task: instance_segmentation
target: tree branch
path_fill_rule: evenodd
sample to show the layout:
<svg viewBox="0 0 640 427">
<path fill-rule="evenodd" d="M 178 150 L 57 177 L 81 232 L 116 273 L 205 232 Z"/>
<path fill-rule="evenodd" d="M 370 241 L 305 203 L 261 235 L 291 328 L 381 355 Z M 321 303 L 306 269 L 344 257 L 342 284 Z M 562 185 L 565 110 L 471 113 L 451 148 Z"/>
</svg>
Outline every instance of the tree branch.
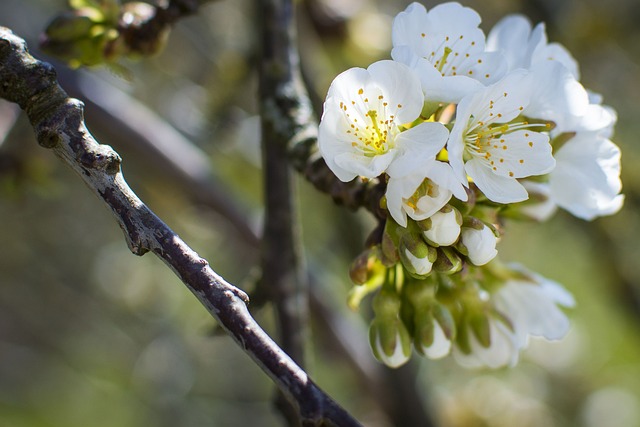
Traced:
<svg viewBox="0 0 640 427">
<path fill-rule="evenodd" d="M 151 15 L 134 19 L 121 20 L 118 26 L 118 31 L 130 52 L 143 55 L 155 54 L 158 50 L 158 47 L 162 45 L 169 27 L 182 18 L 196 13 L 201 5 L 213 1 L 211 0 L 164 0 L 160 5 L 144 10 L 150 10 Z"/>
<path fill-rule="evenodd" d="M 298 92 L 302 87 L 295 44 L 294 9 L 291 0 L 261 0 L 260 5 L 260 21 L 262 25 L 262 46 L 259 67 L 259 89 L 265 197 L 265 221 L 262 250 L 262 290 L 266 292 L 275 306 L 282 347 L 297 362 L 304 365 L 304 353 L 308 314 L 308 288 L 300 273 L 300 259 L 296 233 L 297 221 L 294 202 L 292 173 L 287 156 L 287 148 L 291 137 L 303 138 L 316 132 L 310 106 L 305 99 L 298 103 L 290 103 L 285 93 L 292 91 Z M 279 395 L 276 405 L 292 427 L 299 426 L 299 420 L 289 403 Z"/>
<path fill-rule="evenodd" d="M 39 61 L 28 54 L 25 42 L 7 29 L 0 26 L 0 97 L 18 104 L 28 115 L 40 145 L 53 150 L 56 155 L 76 172 L 113 213 L 124 233 L 126 242 L 133 253 L 139 255 L 150 252 L 162 259 L 194 294 L 229 334 L 278 386 L 283 393 L 296 405 L 305 426 L 357 426 L 361 425 L 323 392 L 291 358 L 278 347 L 249 314 L 246 304 L 248 299 L 245 293 L 227 282 L 213 271 L 206 260 L 202 259 L 147 207 L 126 184 L 120 169 L 121 158 L 111 147 L 99 144 L 86 129 L 83 118 L 83 106 L 80 101 L 69 98 L 64 90 L 57 83 L 55 70 L 48 64 Z"/>
</svg>

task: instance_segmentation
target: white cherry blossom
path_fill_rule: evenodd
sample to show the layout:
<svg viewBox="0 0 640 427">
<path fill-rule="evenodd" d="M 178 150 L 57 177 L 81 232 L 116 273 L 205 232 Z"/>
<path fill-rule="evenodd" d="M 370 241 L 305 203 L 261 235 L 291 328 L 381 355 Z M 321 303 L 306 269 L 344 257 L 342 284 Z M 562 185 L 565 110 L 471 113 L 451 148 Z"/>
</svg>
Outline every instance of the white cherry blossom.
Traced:
<svg viewBox="0 0 640 427">
<path fill-rule="evenodd" d="M 572 295 L 557 283 L 536 274 L 529 272 L 516 264 L 513 269 L 529 279 L 523 278 L 507 280 L 502 287 L 489 297 L 488 302 L 494 308 L 485 314 L 489 323 L 489 344 L 486 348 L 480 342 L 473 331 L 467 329 L 469 353 L 464 352 L 458 345 L 454 346 L 453 354 L 457 362 L 464 367 L 472 368 L 513 366 L 517 363 L 520 351 L 527 347 L 530 336 L 541 337 L 550 340 L 559 340 L 569 332 L 569 320 L 559 307 L 573 307 L 575 303 Z"/>
<path fill-rule="evenodd" d="M 565 47 L 557 43 L 548 43 L 544 23 L 540 23 L 533 28 L 531 22 L 522 15 L 515 14 L 507 16 L 498 22 L 488 34 L 486 44 L 486 50 L 490 52 L 499 52 L 504 55 L 510 71 L 520 68 L 531 69 L 534 65 L 549 61 L 555 61 L 563 65 L 572 75 L 575 79 L 579 80 L 579 68 L 577 62 Z"/>
<path fill-rule="evenodd" d="M 357 176 L 372 179 L 385 172 L 393 163 L 396 170 L 410 171 L 437 155 L 445 142 L 449 131 L 440 123 L 423 123 L 406 130 L 402 127 L 418 118 L 423 106 L 423 98 L 418 78 L 407 66 L 390 60 L 375 62 L 368 69 L 352 68 L 338 75 L 332 83 L 324 104 L 324 111 L 319 128 L 318 143 L 320 151 L 328 166 L 341 181 L 348 182 Z"/>
<path fill-rule="evenodd" d="M 417 221 L 428 218 L 442 208 L 451 198 L 453 193 L 459 200 L 467 201 L 467 194 L 461 184 L 456 178 L 454 173 L 449 164 L 434 159 L 423 163 L 422 167 L 407 175 L 402 176 L 400 172 L 393 169 L 389 171 L 391 177 L 388 183 L 386 195 L 387 201 L 387 208 L 395 221 L 403 227 L 407 227 L 407 215 Z"/>
<path fill-rule="evenodd" d="M 530 124 L 519 116 L 529 103 L 533 90 L 529 76 L 524 70 L 513 72 L 497 83 L 464 98 L 458 106 L 456 120 L 447 145 L 450 163 L 462 183 L 468 185 L 467 174 L 488 199 L 500 203 L 510 203 L 526 200 L 528 196 L 526 189 L 516 180 L 530 176 L 546 174 L 555 166 L 548 135 L 534 130 L 546 127 Z"/>
<path fill-rule="evenodd" d="M 420 77 L 426 101 L 457 102 L 466 95 L 500 79 L 506 73 L 506 64 L 503 60 L 502 55 L 494 52 L 485 52 L 485 35 L 479 27 L 481 19 L 475 11 L 456 2 L 448 2 L 436 6 L 429 11 L 420 3 L 412 3 L 394 19 L 392 31 L 393 48 L 391 54 L 393 59 L 413 67 Z"/>
<path fill-rule="evenodd" d="M 573 307 L 575 303 L 572 295 L 557 283 L 536 274 L 529 272 L 518 266 L 514 268 L 526 273 L 532 280 L 510 280 L 492 296 L 495 308 L 509 319 L 512 325 L 516 345 L 521 349 L 526 347 L 530 336 L 542 337 L 551 340 L 558 340 L 564 337 L 569 331 L 569 320 L 559 307 Z"/>
</svg>

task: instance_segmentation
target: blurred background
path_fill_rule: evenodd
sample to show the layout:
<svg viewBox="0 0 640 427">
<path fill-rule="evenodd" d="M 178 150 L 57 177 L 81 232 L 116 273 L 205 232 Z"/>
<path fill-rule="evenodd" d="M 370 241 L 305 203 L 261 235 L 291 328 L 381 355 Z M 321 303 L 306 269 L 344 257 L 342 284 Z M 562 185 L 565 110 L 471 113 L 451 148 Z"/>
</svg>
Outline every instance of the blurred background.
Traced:
<svg viewBox="0 0 640 427">
<path fill-rule="evenodd" d="M 402 413 L 423 405 L 442 427 L 536 426 L 640 427 L 640 197 L 639 148 L 635 145 L 640 126 L 640 10 L 636 0 L 464 0 L 482 15 L 485 34 L 505 13 L 525 13 L 533 22 L 546 21 L 549 38 L 566 46 L 580 62 L 582 85 L 600 94 L 620 114 L 614 140 L 622 148 L 625 206 L 618 215 L 587 223 L 560 212 L 546 224 L 510 223 L 499 250 L 503 258 L 516 261 L 566 286 L 576 297 L 577 307 L 569 312 L 574 327 L 561 343 L 532 342 L 517 368 L 494 371 L 465 371 L 450 360 L 435 362 L 420 360 L 396 372 L 378 365 L 368 350 L 365 321 L 346 307 L 349 262 L 359 251 L 373 224 L 366 212 L 348 213 L 300 179 L 297 186 L 306 263 L 314 278 L 314 314 L 311 329 L 309 374 L 331 395 L 369 427 L 392 426 L 385 403 L 401 397 L 407 404 Z M 169 270 L 155 257 L 130 255 L 118 226 L 102 204 L 61 161 L 37 145 L 27 118 L 11 104 L 0 101 L 0 408 L 0 427 L 281 426 L 280 416 L 272 409 L 273 384 L 227 337 L 218 333 L 213 319 Z M 256 6 L 248 0 L 218 0 L 201 8 L 200 14 L 177 23 L 162 54 L 137 62 L 123 62 L 132 77 L 129 82 L 104 69 L 73 71 L 38 52 L 38 37 L 50 19 L 68 6 L 64 0 L 5 0 L 0 3 L 0 23 L 25 38 L 34 54 L 55 64 L 64 89 L 86 102 L 87 125 L 101 143 L 112 145 L 123 157 L 125 178 L 142 199 L 226 279 L 251 292 L 260 253 L 251 232 L 260 229 L 262 199 L 255 66 L 259 39 Z M 299 0 L 299 42 L 305 76 L 318 109 L 333 77 L 345 69 L 389 57 L 391 20 L 410 2 L 402 0 Z M 273 333 L 272 310 L 267 306 L 254 311 L 259 323 Z M 401 389 L 408 384 L 418 386 L 415 402 Z M 340 346 L 338 333 L 348 336 L 347 347 Z M 438 3 L 425 0 L 428 9 Z"/>
</svg>

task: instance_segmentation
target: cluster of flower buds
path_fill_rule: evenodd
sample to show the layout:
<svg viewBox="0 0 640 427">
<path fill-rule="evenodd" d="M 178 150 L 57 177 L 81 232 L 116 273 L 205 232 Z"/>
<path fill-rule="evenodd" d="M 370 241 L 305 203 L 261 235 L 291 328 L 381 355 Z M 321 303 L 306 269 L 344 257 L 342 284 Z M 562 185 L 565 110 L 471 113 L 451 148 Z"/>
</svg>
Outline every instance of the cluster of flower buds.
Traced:
<svg viewBox="0 0 640 427">
<path fill-rule="evenodd" d="M 120 0 L 69 0 L 71 10 L 63 12 L 57 16 L 50 22 L 41 38 L 41 47 L 44 51 L 65 61 L 73 68 L 106 64 L 119 73 L 126 74 L 126 70 L 116 62 L 123 57 L 133 57 L 143 55 L 151 55 L 161 50 L 166 41 L 168 29 L 163 30 L 158 37 L 133 42 L 125 33 L 145 24 L 156 14 L 156 7 L 144 2 L 129 2 L 122 4 Z"/>
<path fill-rule="evenodd" d="M 355 284 L 348 303 L 355 308 L 367 294 L 374 293 L 370 342 L 376 358 L 391 366 L 398 366 L 409 359 L 412 349 L 434 360 L 452 353 L 461 365 L 497 367 L 515 363 L 529 336 L 559 339 L 568 332 L 568 320 L 558 306 L 572 306 L 573 299 L 562 287 L 519 266 L 505 266 L 495 257 L 505 218 L 547 220 L 559 206 L 583 220 L 616 213 L 622 206 L 619 148 L 610 140 L 617 117 L 613 109 L 602 105 L 600 97 L 581 86 L 577 63 L 565 48 L 555 43 L 548 43 L 543 23 L 533 27 L 525 17 L 514 15 L 501 20 L 486 37 L 479 27 L 481 17 L 473 10 L 451 1 L 429 9 L 415 2 L 393 19 L 391 59 L 373 63 L 366 69 L 353 67 L 337 76 L 328 90 L 317 144 L 328 166 L 341 181 L 378 179 L 387 184 L 381 206 L 389 212 L 381 239 L 363 252 L 352 264 L 351 277 Z"/>
</svg>

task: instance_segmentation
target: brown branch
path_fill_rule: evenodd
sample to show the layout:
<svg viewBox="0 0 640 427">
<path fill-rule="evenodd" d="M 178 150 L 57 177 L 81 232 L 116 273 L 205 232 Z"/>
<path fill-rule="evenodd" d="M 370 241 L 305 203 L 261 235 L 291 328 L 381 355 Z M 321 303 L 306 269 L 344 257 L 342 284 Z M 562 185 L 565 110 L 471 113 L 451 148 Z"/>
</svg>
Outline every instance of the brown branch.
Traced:
<svg viewBox="0 0 640 427">
<path fill-rule="evenodd" d="M 18 104 L 28 115 L 40 145 L 53 150 L 56 155 L 76 172 L 113 213 L 124 232 L 125 239 L 131 251 L 138 256 L 150 251 L 166 263 L 218 321 L 239 346 L 254 360 L 296 406 L 304 425 L 355 426 L 361 425 L 323 392 L 291 358 L 279 348 L 250 315 L 246 305 L 248 299 L 245 293 L 227 282 L 213 271 L 206 260 L 202 259 L 147 207 L 126 184 L 120 169 L 121 158 L 110 146 L 101 145 L 91 136 L 84 124 L 82 102 L 69 98 L 57 82 L 55 70 L 48 64 L 36 60 L 27 51 L 25 42 L 7 29 L 0 26 L 0 97 Z"/>
<path fill-rule="evenodd" d="M 275 306 L 282 348 L 297 362 L 303 365 L 308 313 L 308 289 L 300 273 L 300 261 L 296 230 L 297 222 L 294 202 L 293 179 L 287 155 L 287 148 L 291 137 L 305 138 L 316 133 L 311 109 L 306 100 L 292 104 L 286 94 L 292 90 L 299 91 L 302 87 L 297 65 L 298 60 L 295 47 L 294 10 L 291 0 L 261 0 L 260 5 L 260 21 L 262 25 L 262 53 L 259 64 L 259 89 L 263 167 L 265 195 L 265 220 L 262 250 L 262 273 L 261 290 L 266 293 Z M 294 408 L 279 394 L 275 404 L 292 427 L 298 426 L 300 422 Z"/>
<path fill-rule="evenodd" d="M 211 0 L 165 0 L 160 5 L 153 8 L 147 8 L 141 9 L 150 13 L 148 16 L 138 16 L 134 19 L 121 20 L 118 26 L 118 31 L 122 39 L 130 52 L 135 54 L 148 55 L 156 53 L 166 37 L 167 30 L 175 23 L 182 18 L 195 14 L 201 5 L 213 1 Z"/>
</svg>

